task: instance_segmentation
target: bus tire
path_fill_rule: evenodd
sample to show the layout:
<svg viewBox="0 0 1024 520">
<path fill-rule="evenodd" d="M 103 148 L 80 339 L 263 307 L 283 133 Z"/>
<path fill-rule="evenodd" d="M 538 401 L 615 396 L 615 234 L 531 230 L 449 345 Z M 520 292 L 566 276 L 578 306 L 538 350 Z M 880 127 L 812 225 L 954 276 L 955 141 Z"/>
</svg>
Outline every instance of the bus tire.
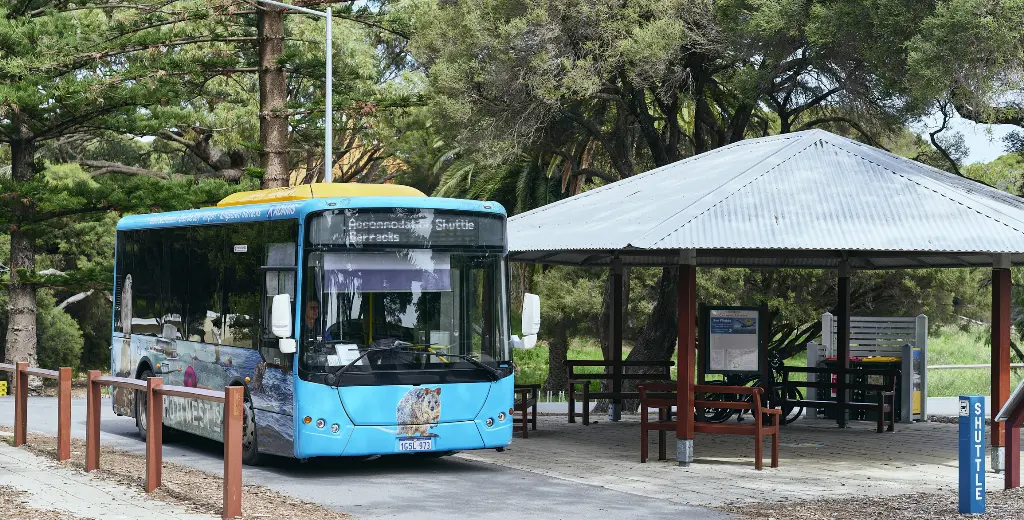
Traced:
<svg viewBox="0 0 1024 520">
<path fill-rule="evenodd" d="M 135 402 L 135 416 L 137 429 L 142 440 L 146 440 L 147 436 L 148 424 L 146 424 L 146 404 L 147 396 L 146 392 L 140 391 L 136 391 Z M 179 431 L 166 425 L 162 425 L 162 434 L 161 439 L 164 443 L 176 441 L 179 436 Z M 154 376 L 151 370 L 147 368 L 139 374 L 138 379 L 145 381 L 150 377 Z"/>
<path fill-rule="evenodd" d="M 144 391 L 136 391 L 134 402 L 135 406 L 134 410 L 137 430 L 143 442 L 147 439 L 147 432 L 148 428 L 146 411 L 147 399 L 147 393 Z M 148 367 L 138 374 L 137 378 L 146 381 L 151 377 L 155 377 L 153 373 Z"/>
<path fill-rule="evenodd" d="M 251 399 L 247 391 L 244 396 L 242 433 L 243 437 L 242 442 L 242 460 L 243 464 L 251 466 L 259 465 L 261 458 L 258 449 L 258 443 L 255 416 L 255 410 Z"/>
</svg>

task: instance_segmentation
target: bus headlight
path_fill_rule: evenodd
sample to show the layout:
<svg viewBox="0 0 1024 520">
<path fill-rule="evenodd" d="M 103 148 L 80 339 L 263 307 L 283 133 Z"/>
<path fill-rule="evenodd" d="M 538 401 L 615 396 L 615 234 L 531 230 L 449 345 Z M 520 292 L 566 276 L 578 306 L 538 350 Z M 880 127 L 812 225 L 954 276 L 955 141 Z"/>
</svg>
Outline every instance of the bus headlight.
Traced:
<svg viewBox="0 0 1024 520">
<path fill-rule="evenodd" d="M 324 419 L 322 418 L 321 418 L 316 421 L 316 427 L 319 429 L 323 429 L 325 425 L 326 424 Z"/>
<path fill-rule="evenodd" d="M 487 418 L 485 422 L 486 426 L 488 427 L 492 427 L 494 423 L 494 419 L 492 418 Z"/>
<path fill-rule="evenodd" d="M 336 434 L 339 432 L 340 428 L 340 426 L 336 423 L 331 425 L 331 432 Z"/>
<path fill-rule="evenodd" d="M 499 422 L 503 422 L 504 421 L 506 417 L 504 412 L 499 412 L 497 418 Z"/>
</svg>

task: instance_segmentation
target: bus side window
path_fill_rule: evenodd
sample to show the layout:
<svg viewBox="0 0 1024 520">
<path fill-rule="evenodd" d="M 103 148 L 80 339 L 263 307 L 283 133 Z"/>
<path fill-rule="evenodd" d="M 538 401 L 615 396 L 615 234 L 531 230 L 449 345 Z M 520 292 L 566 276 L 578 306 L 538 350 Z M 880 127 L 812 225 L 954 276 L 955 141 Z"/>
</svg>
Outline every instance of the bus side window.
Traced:
<svg viewBox="0 0 1024 520">
<path fill-rule="evenodd" d="M 161 230 L 162 240 L 162 262 L 163 268 L 160 274 L 161 314 L 159 334 L 169 339 L 183 339 L 185 332 L 183 317 L 186 313 L 186 306 L 188 286 L 188 264 L 189 260 L 188 241 L 188 230 L 183 228 Z"/>
<path fill-rule="evenodd" d="M 294 306 L 296 294 L 296 269 L 273 269 L 296 266 L 298 228 L 297 221 L 289 220 L 267 221 L 264 239 L 266 246 L 263 254 L 262 293 L 262 300 L 260 351 L 268 366 L 278 367 L 284 370 L 290 370 L 290 356 L 282 354 L 278 348 L 278 338 L 272 333 L 270 315 L 274 296 L 286 293 Z"/>
<path fill-rule="evenodd" d="M 222 344 L 233 346 L 258 349 L 259 341 L 258 319 L 260 315 L 260 271 L 264 239 L 263 234 L 263 223 L 255 222 L 229 225 L 225 227 L 227 234 L 227 243 L 220 246 L 228 251 L 224 272 L 223 312 L 227 330 Z"/>
<path fill-rule="evenodd" d="M 221 295 L 223 265 L 226 260 L 227 252 L 218 247 L 224 240 L 224 234 L 221 226 L 199 226 L 190 230 L 189 282 L 186 329 L 188 340 L 212 344 L 221 344 L 223 333 Z"/>
<path fill-rule="evenodd" d="M 265 237 L 266 249 L 263 260 L 265 267 L 293 267 L 292 269 L 266 269 L 263 276 L 262 333 L 262 339 L 276 341 L 276 337 L 270 331 L 270 321 L 271 303 L 274 296 L 281 294 L 287 294 L 294 305 L 296 292 L 296 272 L 294 268 L 297 264 L 297 244 L 298 230 L 297 221 L 289 220 L 267 221 Z"/>
<path fill-rule="evenodd" d="M 159 321 L 163 314 L 163 307 L 160 283 L 163 266 L 161 265 L 163 248 L 161 229 L 132 231 L 129 236 L 131 243 L 133 270 L 129 273 L 132 277 L 132 315 L 131 330 L 133 334 L 157 336 L 160 332 Z"/>
<path fill-rule="evenodd" d="M 296 270 L 266 270 L 264 281 L 265 285 L 263 311 L 263 338 L 269 338 L 274 337 L 270 330 L 270 310 L 273 297 L 280 294 L 288 294 L 293 304 L 295 300 L 295 286 Z M 297 246 L 295 242 L 284 242 L 267 244 L 267 256 L 265 265 L 278 267 L 295 265 L 295 251 Z"/>
</svg>

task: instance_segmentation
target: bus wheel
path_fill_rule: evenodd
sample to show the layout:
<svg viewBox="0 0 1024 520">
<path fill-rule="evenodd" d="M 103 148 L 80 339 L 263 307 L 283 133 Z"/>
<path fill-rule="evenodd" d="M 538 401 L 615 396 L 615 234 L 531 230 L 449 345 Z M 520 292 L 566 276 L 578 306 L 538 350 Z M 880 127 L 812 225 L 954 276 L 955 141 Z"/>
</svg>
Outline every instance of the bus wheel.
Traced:
<svg viewBox="0 0 1024 520">
<path fill-rule="evenodd" d="M 251 398 L 246 392 L 244 399 L 244 404 L 243 408 L 244 414 L 243 419 L 242 460 L 244 464 L 252 466 L 259 465 L 260 457 L 258 450 L 255 413 Z"/>
<path fill-rule="evenodd" d="M 147 407 L 147 393 L 143 391 L 136 391 L 135 400 L 135 409 L 136 425 L 140 436 L 144 441 L 147 438 L 148 420 L 146 411 Z M 164 443 L 168 442 L 172 442 L 178 439 L 178 432 L 179 431 L 162 424 L 162 434 L 161 438 Z M 150 377 L 153 377 L 153 372 L 147 369 L 140 374 L 139 378 L 145 381 Z"/>
<path fill-rule="evenodd" d="M 146 440 L 148 427 L 147 420 L 147 393 L 143 391 L 135 391 L 135 416 L 137 429 L 142 440 Z M 148 369 L 139 374 L 139 379 L 145 381 L 154 376 L 153 372 Z"/>
</svg>

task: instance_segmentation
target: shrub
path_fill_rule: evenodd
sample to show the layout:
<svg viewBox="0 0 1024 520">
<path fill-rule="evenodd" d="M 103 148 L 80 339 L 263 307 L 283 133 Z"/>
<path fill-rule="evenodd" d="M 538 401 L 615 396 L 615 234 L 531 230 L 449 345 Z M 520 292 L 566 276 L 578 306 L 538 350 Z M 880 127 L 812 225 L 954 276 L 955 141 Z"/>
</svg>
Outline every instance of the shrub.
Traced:
<svg viewBox="0 0 1024 520">
<path fill-rule="evenodd" d="M 75 370 L 79 368 L 81 354 L 84 341 L 82 333 L 77 323 L 64 310 L 57 307 L 55 299 L 51 291 L 46 289 L 40 289 L 37 294 L 37 349 L 38 363 L 41 368 L 55 369 L 66 366 Z"/>
</svg>

